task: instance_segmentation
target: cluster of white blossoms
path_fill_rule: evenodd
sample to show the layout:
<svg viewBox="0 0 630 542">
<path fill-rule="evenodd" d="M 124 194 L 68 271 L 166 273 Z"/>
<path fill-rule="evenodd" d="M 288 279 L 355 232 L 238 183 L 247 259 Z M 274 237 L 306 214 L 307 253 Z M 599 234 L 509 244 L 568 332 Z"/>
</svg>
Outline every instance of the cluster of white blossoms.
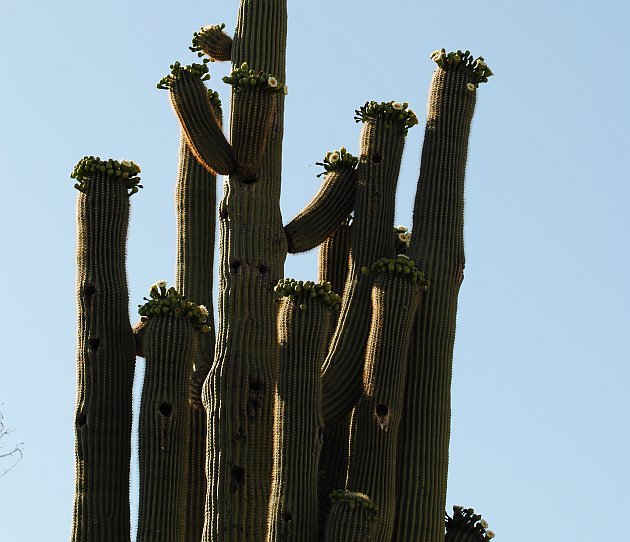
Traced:
<svg viewBox="0 0 630 542">
<path fill-rule="evenodd" d="M 441 68 L 445 71 L 451 71 L 458 70 L 467 72 L 472 80 L 466 84 L 468 91 L 473 91 L 477 88 L 479 84 L 487 82 L 489 77 L 493 75 L 492 71 L 485 62 L 483 57 L 473 58 L 470 51 L 461 51 L 451 52 L 447 53 L 445 49 L 436 50 L 431 53 L 431 59 Z"/>
<path fill-rule="evenodd" d="M 316 165 L 320 165 L 324 167 L 325 171 L 324 173 L 340 169 L 344 167 L 354 168 L 357 166 L 359 159 L 347 151 L 344 146 L 339 149 L 327 152 L 324 158 L 323 162 L 316 162 Z M 318 177 L 323 174 L 322 172 Z"/>
<path fill-rule="evenodd" d="M 288 86 L 279 81 L 274 75 L 264 72 L 250 69 L 248 63 L 244 62 L 240 67 L 233 70 L 229 76 L 223 77 L 224 82 L 231 85 L 236 92 L 249 89 L 256 89 L 271 92 L 283 92 L 285 95 L 288 94 Z"/>
</svg>

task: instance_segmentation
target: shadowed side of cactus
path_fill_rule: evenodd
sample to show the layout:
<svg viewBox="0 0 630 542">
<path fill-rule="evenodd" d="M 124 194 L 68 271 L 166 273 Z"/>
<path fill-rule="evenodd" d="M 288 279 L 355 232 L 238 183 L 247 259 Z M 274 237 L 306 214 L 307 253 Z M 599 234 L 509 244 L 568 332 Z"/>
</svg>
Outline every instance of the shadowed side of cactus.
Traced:
<svg viewBox="0 0 630 542">
<path fill-rule="evenodd" d="M 259 128 L 251 119 L 240 118 L 238 112 L 244 110 L 233 108 L 230 120 L 230 133 L 235 156 L 248 157 L 245 170 L 256 165 L 256 171 L 237 171 L 225 180 L 223 197 L 219 206 L 220 237 L 219 294 L 219 317 L 215 361 L 204 386 L 202 397 L 208 418 L 207 457 L 206 468 L 208 487 L 203 541 L 263 540 L 266 532 L 273 466 L 273 427 L 274 395 L 278 370 L 277 317 L 277 302 L 273 288 L 283 274 L 286 246 L 279 203 L 280 193 L 284 92 L 274 92 L 272 123 L 267 134 L 259 133 L 251 149 L 238 149 L 239 142 L 251 141 L 238 131 L 255 133 Z M 278 82 L 285 80 L 286 0 L 257 1 L 242 0 L 231 52 L 234 71 L 246 63 L 256 73 L 272 74 Z M 254 98 L 256 89 L 252 88 L 238 99 Z"/>
<path fill-rule="evenodd" d="M 227 61 L 231 59 L 232 42 L 232 38 L 224 32 L 225 24 L 211 25 L 201 28 L 199 32 L 195 32 L 190 50 L 197 53 L 200 58 L 205 54 L 214 62 L 219 61 Z"/>
<path fill-rule="evenodd" d="M 373 542 L 380 518 L 378 509 L 369 497 L 364 494 L 342 490 L 336 490 L 330 494 L 332 504 L 326 527 L 325 542 Z"/>
<path fill-rule="evenodd" d="M 113 540 L 130 540 L 129 483 L 131 446 L 132 390 L 135 361 L 134 341 L 129 319 L 126 274 L 126 240 L 129 216 L 129 192 L 137 191 L 139 167 L 130 162 L 102 161 L 97 157 L 85 157 L 76 166 L 71 176 L 77 180 L 76 188 L 80 191 L 77 208 L 78 235 L 77 250 L 77 294 L 78 316 L 77 373 L 77 400 L 75 414 L 75 495 L 72 537 L 73 542 L 107 542 Z"/>
<path fill-rule="evenodd" d="M 422 274 L 418 273 L 410 259 L 399 255 L 395 260 L 383 259 L 373 265 L 371 271 L 375 275 L 372 290 L 372 316 L 363 379 L 363 394 L 353 412 L 350 433 L 350 451 L 346 489 L 368 495 L 380 511 L 380 522 L 374 538 L 374 542 L 389 542 L 392 538 L 396 493 L 396 452 L 398 432 L 403 404 L 403 393 L 406 374 L 406 363 L 411 329 L 421 293 L 426 287 Z"/>
<path fill-rule="evenodd" d="M 319 454 L 323 427 L 321 412 L 321 388 L 320 367 L 326 353 L 328 331 L 332 328 L 332 312 L 338 310 L 339 298 L 330 288 L 330 284 L 298 281 L 284 279 L 277 284 L 276 290 L 281 297 L 281 305 L 278 320 L 278 338 L 280 346 L 280 364 L 275 406 L 274 476 L 269 515 L 268 542 L 317 542 L 318 507 L 317 503 Z"/>
<path fill-rule="evenodd" d="M 446 496 L 450 426 L 450 405 L 452 362 L 458 291 L 463 278 L 464 260 L 463 227 L 464 182 L 470 127 L 475 105 L 478 84 L 491 75 L 482 59 L 473 60 L 468 52 L 446 53 L 442 50 L 434 53 L 433 58 L 438 65 L 431 83 L 420 173 L 413 215 L 413 235 L 408 253 L 431 280 L 431 286 L 417 315 L 413 328 L 398 451 L 398 472 L 397 507 L 394 536 L 396 540 L 426 540 L 432 542 L 442 540 L 444 532 L 444 511 Z"/>
<path fill-rule="evenodd" d="M 415 115 L 406 105 L 398 102 L 368 103 L 357 111 L 357 119 L 364 122 L 361 138 L 360 157 L 357 172 L 357 188 L 351 240 L 352 262 L 342 299 L 342 306 L 337 328 L 331 342 L 330 349 L 322 369 L 324 402 L 323 409 L 325 424 L 333 422 L 349 413 L 361 394 L 361 378 L 364 356 L 369 328 L 371 278 L 361 274 L 361 267 L 369 265 L 381 257 L 394 257 L 392 233 L 395 209 L 395 196 L 407 128 L 418 122 Z"/>
</svg>

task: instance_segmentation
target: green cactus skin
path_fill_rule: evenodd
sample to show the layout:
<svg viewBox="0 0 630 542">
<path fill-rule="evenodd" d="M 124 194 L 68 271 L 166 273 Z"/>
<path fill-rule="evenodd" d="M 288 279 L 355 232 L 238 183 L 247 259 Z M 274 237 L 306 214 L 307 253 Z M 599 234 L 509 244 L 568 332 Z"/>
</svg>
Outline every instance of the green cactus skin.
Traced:
<svg viewBox="0 0 630 542">
<path fill-rule="evenodd" d="M 185 496 L 187 502 L 184 540 L 201 540 L 203 528 L 205 500 L 207 487 L 205 473 L 206 415 L 201 403 L 201 389 L 214 358 L 215 334 L 213 311 L 213 278 L 216 219 L 216 177 L 205 169 L 195 158 L 182 135 L 180 145 L 178 178 L 175 192 L 177 223 L 176 289 L 182 294 L 205 306 L 209 310 L 208 323 L 211 331 L 199 335 L 199 342 L 191 385 L 190 394 L 189 454 Z M 220 120 L 220 109 L 214 108 L 215 116 Z"/>
<path fill-rule="evenodd" d="M 330 424 L 324 428 L 322 449 L 320 453 L 318 490 L 319 498 L 319 538 L 323 540 L 325 531 L 325 526 L 331 504 L 329 495 L 332 491 L 345 485 L 349 442 L 349 425 L 351 413 L 336 422 Z M 341 226 L 327 239 L 320 245 L 318 261 L 318 281 L 323 282 L 330 282 L 333 290 L 338 292 L 342 290 L 345 284 L 349 270 L 350 258 L 351 219 L 347 218 Z M 336 327 L 339 314 L 335 310 L 332 314 L 333 321 L 332 330 Z M 326 339 L 326 344 L 330 344 L 331 332 Z"/>
<path fill-rule="evenodd" d="M 350 433 L 350 454 L 348 464 L 347 489 L 369 495 L 379 510 L 381 520 L 373 540 L 377 542 L 389 542 L 392 538 L 394 515 L 396 507 L 396 452 L 398 432 L 403 405 L 403 393 L 407 371 L 406 362 L 412 327 L 419 301 L 421 289 L 401 273 L 380 273 L 375 276 L 372 291 L 372 317 L 363 378 L 363 394 L 353 412 Z"/>
<path fill-rule="evenodd" d="M 360 273 L 361 266 L 369 265 L 380 257 L 394 257 L 392 235 L 395 207 L 395 195 L 406 133 L 394 123 L 380 120 L 366 120 L 362 129 L 360 159 L 357 171 L 357 190 L 351 242 L 352 252 L 352 264 L 344 291 L 340 317 L 323 370 L 323 412 L 326 425 L 344 416 L 351 411 L 361 394 L 361 376 L 369 326 L 371 307 L 370 295 L 372 279 Z"/>
<path fill-rule="evenodd" d="M 464 182 L 470 126 L 477 93 L 466 88 L 472 76 L 465 70 L 445 71 L 439 67 L 435 72 L 431 84 L 421 166 L 413 217 L 413 233 L 408 254 L 431 280 L 431 285 L 419 310 L 413 329 L 398 452 L 398 490 L 394 540 L 419 540 L 434 542 L 443 539 L 450 428 L 450 404 L 452 363 L 458 290 L 463 277 L 464 259 L 463 230 Z"/>
<path fill-rule="evenodd" d="M 206 475 L 208 484 L 203 542 L 265 540 L 273 465 L 273 405 L 279 358 L 276 323 L 278 306 L 273 287 L 282 274 L 287 251 L 279 203 L 280 197 L 284 94 L 276 95 L 274 121 L 255 182 L 245 183 L 237 174 L 225 180 L 223 198 L 219 207 L 220 236 L 219 319 L 215 360 L 204 386 L 202 397 L 208 420 Z M 281 81 L 285 81 L 285 57 L 287 21 L 286 0 L 255 1 L 242 0 L 232 47 L 232 60 L 235 67 L 247 61 L 253 69 L 273 73 Z M 244 125 L 231 115 L 231 136 L 239 138 L 233 131 Z"/>
<path fill-rule="evenodd" d="M 77 291 L 78 318 L 77 375 L 77 400 L 75 414 L 75 495 L 72 538 L 73 542 L 130 541 L 129 477 L 130 471 L 132 408 L 132 389 L 135 364 L 135 346 L 129 318 L 128 295 L 125 266 L 125 249 L 129 215 L 128 190 L 122 182 L 97 172 L 90 180 L 89 187 L 78 196 Z"/>
<path fill-rule="evenodd" d="M 353 210 L 356 191 L 356 170 L 349 167 L 344 167 L 326 173 L 319 191 L 305 208 L 284 227 L 288 243 L 288 249 L 291 254 L 310 250 L 321 244 L 334 233 Z"/>
<path fill-rule="evenodd" d="M 306 301 L 303 311 L 299 302 L 283 298 L 278 319 L 278 338 L 280 346 L 280 364 L 275 409 L 274 478 L 269 516 L 268 542 L 316 542 L 318 534 L 318 469 L 323 423 L 321 415 L 321 388 L 320 367 L 326 354 L 328 333 L 332 326 L 332 315 L 335 310 L 314 299 Z"/>
<path fill-rule="evenodd" d="M 193 46 L 189 48 L 194 52 L 198 52 L 199 57 L 205 53 L 213 62 L 218 62 L 229 61 L 231 58 L 232 38 L 223 31 L 225 24 L 219 25 L 212 25 L 201 28 L 200 32 L 195 32 L 193 40 Z"/>
<path fill-rule="evenodd" d="M 140 478 L 138 531 L 137 542 L 177 542 L 184 539 L 185 518 L 187 514 L 185 494 L 187 490 L 184 484 L 188 460 L 186 432 L 190 422 L 189 396 L 190 381 L 197 345 L 197 333 L 190 322 L 171 313 L 152 317 L 147 323 L 144 344 L 146 365 L 139 420 L 139 456 Z"/>
<path fill-rule="evenodd" d="M 336 490 L 330 495 L 333 502 L 327 523 L 324 542 L 373 542 L 380 516 L 374 503 L 365 494 L 341 490 Z"/>
<path fill-rule="evenodd" d="M 200 77 L 193 75 L 186 71 L 182 70 L 170 85 L 169 92 L 172 105 L 179 119 L 186 136 L 189 147 L 199 162 L 210 171 L 219 174 L 226 175 L 232 173 L 236 167 L 236 163 L 233 151 L 226 139 L 221 127 L 212 114 L 212 105 L 209 100 L 207 90 Z"/>
</svg>

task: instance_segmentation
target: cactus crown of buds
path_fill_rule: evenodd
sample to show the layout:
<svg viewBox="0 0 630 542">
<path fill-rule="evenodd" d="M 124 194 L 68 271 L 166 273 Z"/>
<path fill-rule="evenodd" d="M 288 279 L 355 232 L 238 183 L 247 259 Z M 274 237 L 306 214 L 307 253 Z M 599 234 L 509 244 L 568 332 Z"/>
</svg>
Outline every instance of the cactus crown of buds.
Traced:
<svg viewBox="0 0 630 542">
<path fill-rule="evenodd" d="M 257 71 L 250 69 L 248 64 L 245 61 L 241 66 L 233 70 L 229 76 L 223 77 L 224 82 L 231 85 L 235 92 L 252 89 L 256 89 L 268 92 L 286 92 L 286 86 L 281 81 L 271 74 L 261 71 Z"/>
<path fill-rule="evenodd" d="M 368 275 L 368 274 L 375 275 L 380 273 L 399 274 L 404 277 L 417 284 L 422 289 L 428 289 L 430 282 L 425 278 L 424 273 L 416 268 L 414 260 L 403 254 L 399 254 L 395 259 L 386 258 L 382 258 L 375 262 L 369 267 L 365 266 L 361 268 L 362 273 Z"/>
<path fill-rule="evenodd" d="M 378 508 L 365 494 L 338 489 L 334 491 L 329 495 L 331 502 L 347 502 L 350 509 L 362 509 L 366 511 L 369 519 L 374 521 L 378 518 L 379 512 Z"/>
<path fill-rule="evenodd" d="M 340 147 L 342 148 L 327 152 L 322 162 L 316 162 L 316 165 L 324 166 L 323 167 L 325 171 L 319 174 L 318 177 L 328 172 L 339 170 L 345 168 L 356 168 L 359 161 L 359 159 L 347 151 L 345 147 Z"/>
<path fill-rule="evenodd" d="M 178 61 L 170 65 L 171 73 L 162 78 L 157 85 L 157 88 L 166 90 L 172 88 L 173 83 L 186 74 L 196 77 L 199 77 L 202 81 L 206 81 L 211 78 L 207 64 L 210 59 L 203 59 L 203 64 L 194 63 L 187 65 L 183 65 Z"/>
<path fill-rule="evenodd" d="M 210 103 L 219 108 L 221 108 L 222 104 L 220 97 L 218 92 L 210 89 L 208 89 L 207 93 Z"/>
<path fill-rule="evenodd" d="M 493 74 L 492 70 L 486 64 L 483 57 L 477 57 L 475 60 L 469 51 L 462 52 L 461 50 L 447 53 L 445 49 L 442 49 L 431 52 L 431 59 L 442 69 L 446 71 L 454 71 L 459 70 L 469 72 L 473 83 L 477 88 L 480 83 L 486 83 Z"/>
<path fill-rule="evenodd" d="M 137 176 L 141 171 L 140 167 L 132 161 L 123 160 L 119 161 L 110 159 L 101 161 L 100 157 L 89 156 L 85 156 L 76 164 L 70 176 L 77 181 L 74 186 L 78 190 L 84 193 L 88 190 L 90 181 L 97 175 L 103 175 L 114 180 L 119 180 L 124 183 L 129 192 L 129 197 L 143 187 L 139 183 L 141 179 Z"/>
<path fill-rule="evenodd" d="M 445 513 L 446 532 L 451 532 L 458 531 L 462 533 L 466 533 L 471 541 L 478 542 L 486 542 L 494 538 L 494 532 L 488 529 L 488 523 L 482 519 L 480 514 L 476 514 L 473 508 L 465 508 L 461 506 L 453 506 L 453 516 L 451 517 Z"/>
<path fill-rule="evenodd" d="M 143 305 L 139 305 L 139 313 L 143 321 L 147 321 L 154 317 L 162 315 L 170 315 L 188 320 L 196 330 L 202 333 L 207 333 L 210 329 L 207 323 L 208 314 L 208 310 L 204 307 L 187 300 L 183 295 L 179 294 L 175 288 L 171 287 L 167 289 L 166 285 L 166 281 L 158 281 L 150 287 L 149 298 L 143 298 L 147 302 Z"/>
<path fill-rule="evenodd" d="M 226 27 L 225 23 L 222 23 L 218 25 L 211 25 L 203 27 L 197 32 L 194 32 L 192 40 L 192 45 L 188 48 L 193 52 L 197 52 L 200 58 L 203 54 L 203 41 L 208 38 L 212 34 L 222 34 L 225 27 Z"/>
<path fill-rule="evenodd" d="M 408 129 L 418 124 L 418 120 L 416 115 L 413 110 L 409 109 L 407 102 L 395 102 L 397 101 L 382 102 L 368 101 L 360 108 L 355 111 L 355 122 L 365 122 L 369 120 L 376 120 L 381 119 L 395 123 L 399 123 L 403 128 L 405 135 Z"/>
<path fill-rule="evenodd" d="M 312 301 L 320 302 L 332 310 L 339 310 L 341 301 L 340 296 L 332 291 L 332 285 L 328 282 L 299 281 L 290 278 L 286 278 L 280 280 L 274 289 L 279 298 L 287 297 L 290 301 L 299 304 L 301 309 L 305 310 L 308 303 Z"/>
</svg>

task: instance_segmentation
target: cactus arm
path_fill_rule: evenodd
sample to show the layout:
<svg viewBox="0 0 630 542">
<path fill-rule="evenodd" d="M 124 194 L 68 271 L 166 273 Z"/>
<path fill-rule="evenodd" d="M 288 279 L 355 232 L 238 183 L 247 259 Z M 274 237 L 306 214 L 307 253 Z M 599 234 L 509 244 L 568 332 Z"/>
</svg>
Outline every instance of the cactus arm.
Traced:
<svg viewBox="0 0 630 542">
<path fill-rule="evenodd" d="M 356 170 L 349 168 L 344 168 L 327 172 L 319 191 L 307 206 L 287 224 L 284 228 L 288 243 L 288 249 L 291 254 L 310 250 L 321 244 L 334 233 L 353 210 L 356 187 Z"/>
<path fill-rule="evenodd" d="M 326 520 L 331 506 L 330 494 L 333 490 L 342 488 L 345 484 L 348 452 L 350 414 L 324 428 L 322 448 L 320 453 L 318 489 L 319 511 L 319 534 L 320 540 L 324 538 Z M 330 282 L 334 291 L 341 291 L 345 285 L 349 269 L 350 259 L 350 247 L 351 221 L 349 217 L 333 234 L 320 245 L 318 263 L 318 280 L 322 282 Z M 333 330 L 337 323 L 338 313 L 333 312 Z M 328 345 L 330 341 L 332 330 L 325 339 Z"/>
<path fill-rule="evenodd" d="M 413 217 L 413 233 L 409 254 L 431 280 L 431 286 L 418 313 L 412 333 L 403 415 L 401 422 L 398 456 L 398 504 L 394 539 L 436 542 L 444 536 L 444 510 L 446 494 L 450 429 L 450 395 L 457 301 L 464 265 L 463 224 L 464 182 L 469 133 L 475 105 L 478 80 L 475 69 L 462 62 L 456 66 L 437 67 L 431 83 L 421 165 Z"/>
<path fill-rule="evenodd" d="M 371 499 L 364 494 L 336 489 L 331 495 L 332 505 L 326 527 L 325 542 L 372 542 L 380 520 L 380 515 L 377 508 Z"/>
<path fill-rule="evenodd" d="M 201 540 L 203 528 L 205 499 L 207 486 L 205 472 L 206 415 L 201 403 L 201 390 L 214 358 L 215 336 L 213 301 L 213 278 L 216 213 L 216 176 L 206 170 L 196 159 L 190 150 L 182 133 L 180 141 L 178 178 L 175 192 L 177 225 L 177 247 L 175 281 L 175 288 L 184 295 L 205 306 L 209 312 L 208 319 L 209 332 L 200 335 L 190 390 L 190 400 L 186 407 L 190 410 L 188 434 L 189 440 L 185 498 L 187 502 L 184 540 Z M 215 117 L 220 120 L 220 108 L 214 107 Z"/>
<path fill-rule="evenodd" d="M 275 404 L 274 477 L 269 515 L 268 542 L 316 542 L 318 531 L 317 483 L 319 456 L 323 426 L 321 414 L 321 388 L 320 367 L 326 353 L 328 332 L 332 326 L 332 308 L 318 300 L 329 295 L 322 286 L 309 283 L 297 283 L 300 293 L 291 288 L 292 297 L 282 297 L 278 323 L 278 338 L 280 346 L 279 376 Z M 309 293 L 319 287 L 320 295 L 312 298 Z"/>
<path fill-rule="evenodd" d="M 284 97 L 283 92 L 275 97 L 273 122 L 254 182 L 248 183 L 238 174 L 225 179 L 223 197 L 219 206 L 220 246 L 218 324 L 215 360 L 204 385 L 202 396 L 208 422 L 206 470 L 208 485 L 203 541 L 220 540 L 224 541 L 263 540 L 266 532 L 273 463 L 273 404 L 279 355 L 277 340 L 277 302 L 273 288 L 283 271 L 286 254 L 286 243 L 280 210 L 280 195 Z M 247 61 L 255 69 L 275 74 L 282 81 L 285 76 L 286 19 L 286 0 L 257 1 L 242 0 L 232 47 L 232 65 L 237 68 Z M 235 118 L 231 115 L 231 133 L 235 127 Z"/>
<path fill-rule="evenodd" d="M 232 38 L 224 32 L 225 24 L 219 25 L 212 25 L 201 28 L 199 32 L 195 32 L 193 38 L 193 42 L 190 50 L 197 53 L 200 58 L 203 54 L 207 55 L 212 62 L 221 62 L 231 60 Z"/>
<path fill-rule="evenodd" d="M 396 503 L 396 453 L 398 432 L 402 410 L 404 384 L 406 376 L 406 363 L 411 331 L 421 291 L 417 282 L 412 282 L 408 266 L 404 275 L 399 263 L 399 271 L 394 267 L 393 271 L 380 272 L 375 276 L 372 291 L 372 317 L 363 380 L 363 394 L 353 412 L 350 433 L 350 450 L 346 488 L 353 491 L 368 494 L 379 510 L 381 520 L 374 538 L 375 542 L 387 542 L 392 539 L 393 525 Z M 406 261 L 402 256 L 395 261 Z"/>
<path fill-rule="evenodd" d="M 129 320 L 125 259 L 125 249 L 129 215 L 128 189 L 122 181 L 96 169 L 89 177 L 81 180 L 77 209 L 78 230 L 77 259 L 78 344 L 77 351 L 77 400 L 75 414 L 75 495 L 72 540 L 78 542 L 130 541 L 129 483 L 131 447 L 132 391 L 135 362 L 134 339 Z"/>
<path fill-rule="evenodd" d="M 340 316 L 322 372 L 323 384 L 323 410 L 325 425 L 349 413 L 361 394 L 361 376 L 371 313 L 371 277 L 361 274 L 361 268 L 384 256 L 391 257 L 395 255 L 391 237 L 395 210 L 395 195 L 404 145 L 406 130 L 402 124 L 387 118 L 366 118 L 361 137 L 361 154 L 357 172 L 357 189 L 351 242 L 352 252 L 352 264 L 344 290 Z"/>
<path fill-rule="evenodd" d="M 213 107 L 202 79 L 207 71 L 206 65 L 194 64 L 183 68 L 176 62 L 172 67 L 172 73 L 161 80 L 158 87 L 168 89 L 172 106 L 178 117 L 190 149 L 199 162 L 209 171 L 218 174 L 226 175 L 232 173 L 236 168 L 236 162 L 233 151 L 224 134 L 220 124 L 213 114 Z"/>
<path fill-rule="evenodd" d="M 493 539 L 495 535 L 493 531 L 488 528 L 488 523 L 478 514 L 471 508 L 464 508 L 460 506 L 453 506 L 453 516 L 451 517 L 446 514 L 446 532 L 444 538 L 444 542 L 488 542 Z"/>
<path fill-rule="evenodd" d="M 197 340 L 192 324 L 171 314 L 157 316 L 148 322 L 145 339 L 146 368 L 141 401 L 139 431 L 140 502 L 137 542 L 167 542 L 184 539 L 184 519 L 187 514 L 184 481 L 187 470 L 187 435 L 190 413 L 188 402 L 190 379 Z"/>
</svg>

